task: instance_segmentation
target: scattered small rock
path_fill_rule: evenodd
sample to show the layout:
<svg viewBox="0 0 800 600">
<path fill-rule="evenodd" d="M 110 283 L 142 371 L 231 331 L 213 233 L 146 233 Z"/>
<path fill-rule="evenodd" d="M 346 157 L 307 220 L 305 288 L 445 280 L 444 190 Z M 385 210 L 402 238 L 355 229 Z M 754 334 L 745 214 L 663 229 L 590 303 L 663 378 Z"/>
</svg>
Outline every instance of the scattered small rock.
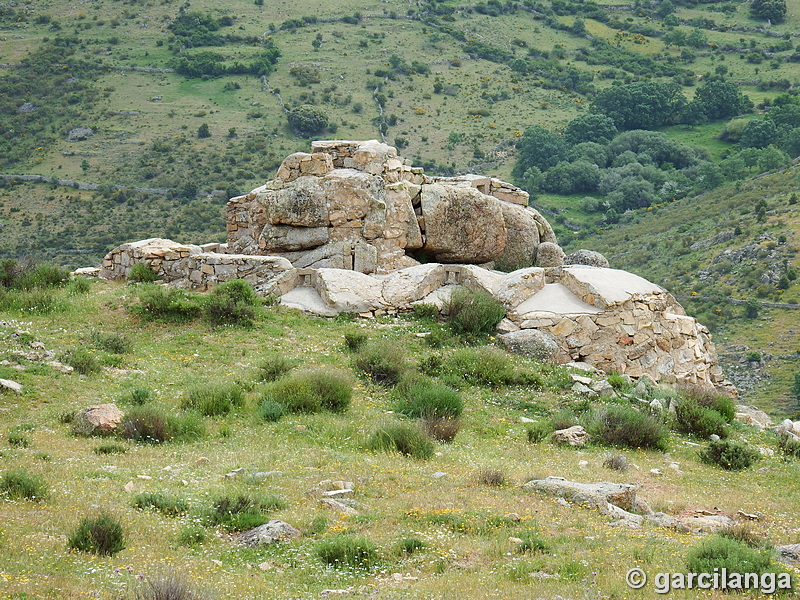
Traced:
<svg viewBox="0 0 800 600">
<path fill-rule="evenodd" d="M 0 388 L 4 388 L 12 391 L 21 395 L 22 391 L 22 385 L 12 380 L 4 379 L 0 379 Z"/>
<path fill-rule="evenodd" d="M 565 429 L 554 431 L 551 437 L 554 444 L 567 444 L 574 447 L 580 447 L 586 444 L 590 436 L 581 425 L 576 425 Z"/>
<path fill-rule="evenodd" d="M 300 537 L 301 532 L 291 525 L 285 522 L 277 520 L 271 520 L 267 523 L 249 530 L 239 535 L 236 540 L 238 544 L 253 548 L 276 543 L 285 540 Z"/>
<path fill-rule="evenodd" d="M 68 134 L 66 139 L 71 142 L 80 141 L 85 141 L 91 138 L 95 133 L 91 128 L 74 128 L 70 130 Z"/>
<path fill-rule="evenodd" d="M 123 486 L 123 491 L 130 493 L 134 491 L 135 489 L 135 484 L 133 481 L 129 481 L 128 483 Z"/>
<path fill-rule="evenodd" d="M 318 501 L 322 504 L 326 506 L 334 511 L 347 516 L 354 516 L 360 514 L 357 510 L 338 500 L 335 500 L 331 498 L 323 498 Z"/>
<path fill-rule="evenodd" d="M 447 474 L 445 472 L 437 471 L 430 476 L 435 479 L 439 479 L 445 477 Z"/>
</svg>

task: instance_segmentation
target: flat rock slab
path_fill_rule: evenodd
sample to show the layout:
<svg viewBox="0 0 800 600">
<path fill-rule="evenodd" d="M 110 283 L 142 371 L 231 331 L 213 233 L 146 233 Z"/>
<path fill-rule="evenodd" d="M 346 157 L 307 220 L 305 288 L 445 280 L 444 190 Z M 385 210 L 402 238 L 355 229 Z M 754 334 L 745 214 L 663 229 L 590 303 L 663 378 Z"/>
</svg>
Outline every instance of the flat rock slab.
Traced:
<svg viewBox="0 0 800 600">
<path fill-rule="evenodd" d="M 605 509 L 605 504 L 610 504 L 627 511 L 631 510 L 635 505 L 638 486 L 631 484 L 621 484 L 606 482 L 591 484 L 582 483 L 571 481 L 558 477 L 548 477 L 541 480 L 531 480 L 523 485 L 523 489 L 530 491 L 536 491 L 545 493 L 549 495 L 563 498 L 575 504 L 583 504 Z"/>
<path fill-rule="evenodd" d="M 565 286 L 559 283 L 544 284 L 542 289 L 517 306 L 515 310 L 518 314 L 523 316 L 527 313 L 535 312 L 542 313 L 550 313 L 558 315 L 591 314 L 597 314 L 604 311 L 583 301 Z"/>
<path fill-rule="evenodd" d="M 664 289 L 657 285 L 632 273 L 616 269 L 582 266 L 569 266 L 564 269 L 564 275 L 562 279 L 567 287 L 584 299 L 591 294 L 595 299 L 594 305 L 599 301 L 603 305 L 608 307 L 624 303 L 633 296 L 638 296 L 663 293 Z"/>
<path fill-rule="evenodd" d="M 0 379 L 0 388 L 7 389 L 17 393 L 22 393 L 22 385 L 12 380 Z"/>
<path fill-rule="evenodd" d="M 309 287 L 297 287 L 282 296 L 280 300 L 281 305 L 302 310 L 309 313 L 321 316 L 330 317 L 336 316 L 339 311 L 327 305 L 315 288 Z"/>
</svg>

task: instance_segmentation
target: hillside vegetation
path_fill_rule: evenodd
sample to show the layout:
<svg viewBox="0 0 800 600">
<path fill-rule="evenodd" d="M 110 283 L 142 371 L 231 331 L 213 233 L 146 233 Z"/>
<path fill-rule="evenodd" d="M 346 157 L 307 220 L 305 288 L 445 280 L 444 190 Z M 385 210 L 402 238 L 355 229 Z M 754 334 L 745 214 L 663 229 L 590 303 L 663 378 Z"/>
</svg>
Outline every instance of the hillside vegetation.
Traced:
<svg viewBox="0 0 800 600">
<path fill-rule="evenodd" d="M 797 543 L 797 450 L 773 434 L 732 422 L 732 401 L 698 389 L 636 386 L 618 373 L 603 377 L 505 354 L 486 334 L 472 331 L 469 345 L 458 327 L 422 308 L 412 315 L 372 320 L 322 319 L 258 302 L 239 281 L 206 295 L 166 293 L 153 286 L 78 280 L 64 283 L 58 270 L 41 268 L 5 277 L 0 298 L 0 377 L 21 383 L 22 391 L 0 390 L 0 497 L 1 597 L 16 600 L 56 598 L 155 599 L 167 597 L 319 598 L 333 595 L 395 599 L 530 598 L 532 588 L 538 596 L 652 598 L 652 587 L 634 591 L 625 584 L 625 572 L 636 565 L 651 574 L 691 569 L 698 556 L 711 553 L 712 566 L 779 572 L 768 545 Z M 616 525 L 592 508 L 565 504 L 519 486 L 528 480 L 552 475 L 580 481 L 635 483 L 653 510 L 676 516 L 723 514 L 744 522 L 720 536 L 699 537 L 647 524 L 640 530 Z M 255 549 L 236 544 L 240 532 L 274 518 L 297 527 L 299 537 Z M 116 433 L 92 436 L 77 414 L 88 405 L 115 402 L 125 414 Z M 553 429 L 583 424 L 594 436 L 584 448 L 554 445 L 549 439 Z M 602 400 L 571 392 L 572 375 L 604 384 Z M 719 545 L 729 546 L 739 562 L 720 563 Z M 696 598 L 696 590 L 672 591 L 674 598 Z M 650 404 L 676 405 L 676 415 Z M 709 445 L 711 431 L 724 439 Z"/>
</svg>

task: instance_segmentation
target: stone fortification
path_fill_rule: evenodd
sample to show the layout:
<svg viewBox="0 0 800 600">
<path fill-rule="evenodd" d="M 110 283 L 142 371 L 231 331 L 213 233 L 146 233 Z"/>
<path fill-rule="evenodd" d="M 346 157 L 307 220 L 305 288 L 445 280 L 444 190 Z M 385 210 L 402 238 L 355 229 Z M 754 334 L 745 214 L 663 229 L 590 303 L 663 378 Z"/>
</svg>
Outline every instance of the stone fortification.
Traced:
<svg viewBox="0 0 800 600">
<path fill-rule="evenodd" d="M 506 306 L 506 314 L 499 331 L 522 345 L 534 338 L 556 362 L 582 361 L 608 372 L 615 370 L 633 377 L 649 376 L 655 380 L 682 381 L 726 387 L 708 330 L 686 314 L 674 298 L 662 288 L 638 276 L 610 268 L 604 256 L 584 249 L 566 257 L 544 217 L 527 206 L 527 193 L 496 179 L 471 175 L 454 178 L 429 177 L 400 158 L 395 149 L 377 142 L 325 142 L 314 142 L 311 153 L 295 153 L 283 161 L 276 178 L 244 196 L 231 199 L 227 208 L 228 240 L 226 244 L 187 245 L 156 238 L 122 245 L 105 256 L 99 275 L 107 279 L 126 279 L 133 265 L 143 261 L 170 286 L 203 290 L 234 278 L 250 282 L 259 294 L 279 297 L 282 304 L 325 317 L 348 311 L 367 317 L 410 310 L 416 302 L 443 306 L 456 285 L 486 290 Z M 524 266 L 508 273 L 494 270 L 495 264 Z"/>
</svg>

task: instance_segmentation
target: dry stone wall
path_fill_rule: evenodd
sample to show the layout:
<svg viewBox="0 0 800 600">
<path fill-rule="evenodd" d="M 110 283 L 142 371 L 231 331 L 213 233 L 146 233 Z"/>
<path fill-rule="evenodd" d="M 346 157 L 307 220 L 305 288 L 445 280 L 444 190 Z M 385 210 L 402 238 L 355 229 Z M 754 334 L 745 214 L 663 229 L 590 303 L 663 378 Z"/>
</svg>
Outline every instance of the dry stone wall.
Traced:
<svg viewBox="0 0 800 600">
<path fill-rule="evenodd" d="M 373 140 L 368 142 L 314 141 L 311 153 L 296 153 L 284 159 L 276 178 L 244 196 L 231 199 L 227 207 L 228 243 L 222 244 L 188 245 L 157 238 L 124 244 L 106 255 L 98 275 L 105 279 L 126 279 L 135 263 L 144 262 L 169 286 L 203 290 L 225 281 L 244 279 L 263 295 L 279 296 L 282 304 L 326 317 L 347 311 L 370 317 L 410 310 L 416 302 L 443 306 L 456 285 L 484 290 L 503 303 L 507 312 L 499 332 L 526 339 L 534 337 L 550 359 L 563 363 L 581 361 L 606 371 L 615 370 L 633 377 L 707 384 L 733 390 L 723 378 L 709 331 L 686 313 L 666 290 L 636 275 L 610 268 L 604 256 L 584 249 L 566 257 L 546 220 L 527 206 L 527 193 L 505 182 L 475 175 L 452 178 L 429 177 L 400 158 L 394 148 Z M 529 266 L 507 273 L 492 269 L 495 262 Z M 437 261 L 421 264 L 413 257 L 420 250 Z"/>
</svg>

